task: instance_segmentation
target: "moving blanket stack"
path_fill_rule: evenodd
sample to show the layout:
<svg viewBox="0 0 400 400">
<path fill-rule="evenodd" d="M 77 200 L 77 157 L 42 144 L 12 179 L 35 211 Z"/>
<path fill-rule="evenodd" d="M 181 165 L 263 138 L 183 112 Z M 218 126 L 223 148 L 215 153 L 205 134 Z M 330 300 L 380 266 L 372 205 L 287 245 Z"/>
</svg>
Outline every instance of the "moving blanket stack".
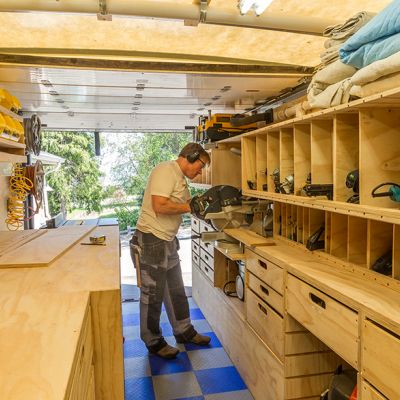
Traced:
<svg viewBox="0 0 400 400">
<path fill-rule="evenodd" d="M 352 97 L 363 97 L 387 90 L 399 86 L 400 70 L 400 0 L 396 0 L 391 3 L 380 13 L 374 17 L 372 13 L 360 12 L 348 20 L 344 24 L 326 28 L 324 35 L 331 38 L 325 42 L 326 51 L 321 56 L 323 69 L 319 70 L 313 77 L 308 90 L 308 100 L 312 108 L 327 108 L 348 102 Z"/>
</svg>

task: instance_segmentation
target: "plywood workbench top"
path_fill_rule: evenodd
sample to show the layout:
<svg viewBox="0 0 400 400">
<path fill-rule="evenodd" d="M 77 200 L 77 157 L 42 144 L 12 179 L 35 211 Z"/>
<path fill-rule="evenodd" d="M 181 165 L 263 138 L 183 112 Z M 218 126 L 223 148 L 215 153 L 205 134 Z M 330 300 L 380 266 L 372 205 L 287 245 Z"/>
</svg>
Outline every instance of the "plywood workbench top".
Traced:
<svg viewBox="0 0 400 400">
<path fill-rule="evenodd" d="M 27 291 L 37 290 L 41 292 L 56 292 L 95 291 L 114 290 L 120 288 L 120 270 L 114 266 L 119 266 L 119 232 L 117 226 L 109 226 L 105 227 L 97 227 L 79 242 L 74 245 L 60 258 L 54 261 L 50 266 L 43 268 L 32 268 L 0 269 L 0 293 L 23 293 Z M 107 235 L 106 246 L 81 246 L 80 242 L 88 242 L 89 235 Z"/>
</svg>

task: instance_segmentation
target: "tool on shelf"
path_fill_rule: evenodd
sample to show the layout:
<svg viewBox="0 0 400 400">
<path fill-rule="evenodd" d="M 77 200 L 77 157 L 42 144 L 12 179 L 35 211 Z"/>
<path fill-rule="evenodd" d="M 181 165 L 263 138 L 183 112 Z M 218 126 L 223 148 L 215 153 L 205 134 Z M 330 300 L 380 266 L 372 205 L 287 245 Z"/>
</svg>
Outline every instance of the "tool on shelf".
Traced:
<svg viewBox="0 0 400 400">
<path fill-rule="evenodd" d="M 333 198 L 333 184 L 306 184 L 302 189 L 302 193 L 309 197 L 318 196 L 325 196 L 330 200 L 334 199 Z"/>
<path fill-rule="evenodd" d="M 359 204 L 359 169 L 349 172 L 346 178 L 346 187 L 350 189 L 353 189 L 354 195 L 350 196 L 347 200 L 348 203 Z"/>
<path fill-rule="evenodd" d="M 286 176 L 283 182 L 281 182 L 279 187 L 280 189 L 280 193 L 286 194 L 290 194 L 294 193 L 294 175 L 292 174 L 287 176 Z"/>
<path fill-rule="evenodd" d="M 391 276 L 392 274 L 392 249 L 389 250 L 389 251 L 377 259 L 371 267 L 372 270 L 379 273 L 383 274 L 387 276 Z"/>
<path fill-rule="evenodd" d="M 376 198 L 377 197 L 390 197 L 391 200 L 396 202 L 400 202 L 400 185 L 396 183 L 390 182 L 386 182 L 376 186 L 372 191 L 371 193 L 372 197 Z M 385 186 L 389 186 L 388 190 L 384 192 L 377 192 L 377 191 Z"/>
<path fill-rule="evenodd" d="M 323 225 L 311 235 L 308 239 L 306 244 L 306 248 L 311 251 L 315 250 L 322 249 L 325 247 L 325 243 L 324 239 L 320 240 L 320 238 L 325 229 L 325 225 Z"/>
<path fill-rule="evenodd" d="M 270 175 L 273 181 L 275 187 L 275 191 L 276 193 L 280 193 L 280 172 L 279 168 L 275 168 L 277 169 L 274 169 L 271 175 Z"/>
</svg>

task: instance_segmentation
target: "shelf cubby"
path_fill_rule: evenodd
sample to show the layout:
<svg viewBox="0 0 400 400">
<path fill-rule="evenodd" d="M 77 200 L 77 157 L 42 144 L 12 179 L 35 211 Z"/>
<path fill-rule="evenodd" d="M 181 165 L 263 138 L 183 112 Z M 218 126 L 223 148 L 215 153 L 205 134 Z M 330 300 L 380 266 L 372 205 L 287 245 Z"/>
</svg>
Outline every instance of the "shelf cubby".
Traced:
<svg viewBox="0 0 400 400">
<path fill-rule="evenodd" d="M 354 193 L 353 190 L 346 187 L 346 178 L 349 172 L 359 169 L 359 117 L 358 113 L 349 113 L 345 114 L 337 114 L 334 119 L 333 150 L 333 169 L 334 173 L 333 178 L 334 189 L 333 200 L 346 202 Z"/>
<path fill-rule="evenodd" d="M 266 134 L 260 135 L 256 137 L 256 160 L 257 182 L 257 190 L 260 191 L 266 190 L 264 186 L 268 184 L 267 159 L 267 136 Z"/>
<path fill-rule="evenodd" d="M 294 149 L 293 136 L 293 128 L 284 128 L 280 130 L 280 145 L 279 160 L 280 178 L 280 182 L 284 181 L 287 176 L 293 175 L 294 171 L 294 159 L 293 153 Z"/>
<path fill-rule="evenodd" d="M 294 127 L 294 193 L 298 195 L 301 188 L 306 184 L 307 178 L 311 171 L 311 128 L 310 124 L 295 124 Z"/>
<path fill-rule="evenodd" d="M 333 142 L 332 138 L 333 134 L 333 119 L 320 119 L 311 121 L 311 182 L 314 184 L 329 184 L 333 183 Z"/>
<path fill-rule="evenodd" d="M 377 221 L 372 220 L 368 220 L 367 260 L 367 265 L 370 270 L 376 261 L 376 260 L 391 250 L 393 246 L 393 225 L 388 223 Z"/>
<path fill-rule="evenodd" d="M 394 208 L 398 208 L 399 204 L 393 201 L 388 197 L 383 197 L 373 198 L 371 195 L 371 190 L 379 184 L 386 182 L 400 183 L 400 109 L 373 108 L 360 110 L 360 205 L 370 205 L 378 207 Z"/>
<path fill-rule="evenodd" d="M 348 262 L 359 265 L 363 267 L 367 267 L 367 246 L 368 224 L 368 220 L 361 218 L 349 216 L 348 225 Z"/>
<path fill-rule="evenodd" d="M 330 254 L 331 250 L 331 229 L 332 217 L 332 213 L 330 212 L 326 212 L 325 215 L 325 247 L 324 251 L 328 254 Z"/>
<path fill-rule="evenodd" d="M 304 238 L 306 244 L 308 238 L 313 234 L 323 225 L 325 225 L 325 211 L 310 208 L 309 211 L 309 234 L 308 236 Z"/>
<path fill-rule="evenodd" d="M 256 137 L 250 137 L 248 138 L 242 138 L 242 187 L 248 190 L 256 190 L 256 181 L 257 183 L 256 174 Z"/>
<path fill-rule="evenodd" d="M 287 210 L 289 206 L 290 208 L 290 204 L 281 203 L 281 236 L 286 237 L 287 237 Z"/>
<path fill-rule="evenodd" d="M 307 244 L 307 240 L 310 236 L 310 208 L 304 208 L 303 211 L 303 244 Z"/>
<path fill-rule="evenodd" d="M 276 236 L 281 236 L 282 224 L 282 214 L 281 216 L 282 203 L 276 202 L 274 202 L 273 207 L 273 216 L 274 220 L 273 225 L 273 235 Z"/>
<path fill-rule="evenodd" d="M 279 163 L 280 153 L 280 136 L 279 131 L 271 131 L 267 133 L 267 160 L 268 188 L 268 192 L 275 192 L 275 187 L 274 182 L 271 175 L 275 169 L 280 167 Z"/>
<path fill-rule="evenodd" d="M 331 213 L 331 223 L 330 252 L 331 255 L 346 261 L 347 259 L 348 228 L 348 216 L 341 214 Z"/>
<path fill-rule="evenodd" d="M 398 279 L 400 279 L 400 225 L 394 225 L 393 228 L 393 278 Z"/>
</svg>

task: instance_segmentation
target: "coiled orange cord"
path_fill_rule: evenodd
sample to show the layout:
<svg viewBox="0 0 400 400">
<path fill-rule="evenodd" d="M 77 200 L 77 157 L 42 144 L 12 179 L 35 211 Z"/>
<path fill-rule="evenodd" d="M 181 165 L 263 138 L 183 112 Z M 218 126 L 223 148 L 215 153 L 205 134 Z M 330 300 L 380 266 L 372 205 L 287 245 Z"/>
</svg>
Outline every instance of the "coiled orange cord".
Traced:
<svg viewBox="0 0 400 400">
<path fill-rule="evenodd" d="M 17 230 L 23 226 L 24 218 L 24 202 L 27 195 L 31 190 L 33 186 L 33 182 L 28 178 L 25 175 L 24 169 L 21 164 L 14 164 L 13 170 L 13 174 L 10 178 L 10 195 L 8 201 L 8 212 L 7 217 L 5 221 L 9 230 Z"/>
</svg>

